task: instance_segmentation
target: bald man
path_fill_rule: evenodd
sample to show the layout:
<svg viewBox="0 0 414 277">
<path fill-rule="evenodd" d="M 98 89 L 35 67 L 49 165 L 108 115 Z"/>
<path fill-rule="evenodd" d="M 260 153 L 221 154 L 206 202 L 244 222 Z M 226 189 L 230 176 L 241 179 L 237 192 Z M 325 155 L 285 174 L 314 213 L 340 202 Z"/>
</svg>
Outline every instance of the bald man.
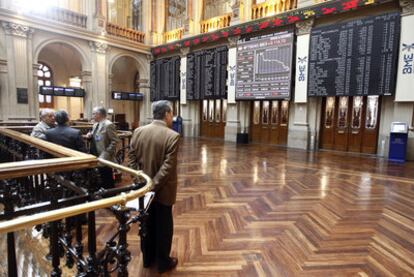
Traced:
<svg viewBox="0 0 414 277">
<path fill-rule="evenodd" d="M 50 109 L 41 109 L 39 113 L 40 122 L 34 127 L 31 133 L 31 136 L 34 137 L 46 140 L 46 135 L 45 135 L 47 130 L 54 127 L 55 125 L 55 121 L 54 110 Z"/>
</svg>

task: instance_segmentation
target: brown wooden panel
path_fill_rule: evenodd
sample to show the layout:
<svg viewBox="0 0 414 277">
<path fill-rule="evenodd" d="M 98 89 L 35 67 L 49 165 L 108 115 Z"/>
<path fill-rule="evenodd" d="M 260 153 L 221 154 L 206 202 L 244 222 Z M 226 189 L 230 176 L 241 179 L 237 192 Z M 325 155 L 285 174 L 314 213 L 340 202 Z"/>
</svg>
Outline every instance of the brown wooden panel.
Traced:
<svg viewBox="0 0 414 277">
<path fill-rule="evenodd" d="M 334 145 L 334 149 L 340 151 L 347 151 L 348 141 L 349 122 L 350 106 L 349 104 L 350 98 L 345 96 L 346 97 L 339 97 L 338 99 L 337 118 L 335 126 Z"/>
<path fill-rule="evenodd" d="M 250 140 L 253 142 L 260 142 L 261 140 L 261 126 L 260 122 L 261 108 L 260 101 L 251 101 L 251 118 L 250 123 L 251 121 L 250 128 Z"/>
<path fill-rule="evenodd" d="M 289 101 L 281 101 L 280 108 L 280 123 L 278 129 L 278 144 L 281 145 L 287 145 L 288 132 L 289 120 Z"/>
<path fill-rule="evenodd" d="M 352 103 L 350 111 L 351 111 L 350 118 L 349 126 L 350 126 L 349 130 L 348 141 L 348 152 L 361 152 L 361 145 L 363 137 L 363 125 L 364 107 L 364 97 L 360 96 L 356 96 L 351 98 L 352 100 L 350 104 Z"/>
<path fill-rule="evenodd" d="M 320 137 L 321 137 L 320 146 L 322 149 L 334 149 L 334 136 L 335 132 L 336 114 L 336 108 L 337 106 L 335 97 L 327 97 L 323 98 L 322 107 L 321 128 L 321 132 Z"/>
<path fill-rule="evenodd" d="M 369 96 L 367 98 L 365 111 L 364 122 L 364 129 L 363 133 L 364 137 L 362 143 L 362 153 L 375 154 L 377 150 L 378 133 L 379 129 L 381 105 L 381 97 Z"/>
</svg>

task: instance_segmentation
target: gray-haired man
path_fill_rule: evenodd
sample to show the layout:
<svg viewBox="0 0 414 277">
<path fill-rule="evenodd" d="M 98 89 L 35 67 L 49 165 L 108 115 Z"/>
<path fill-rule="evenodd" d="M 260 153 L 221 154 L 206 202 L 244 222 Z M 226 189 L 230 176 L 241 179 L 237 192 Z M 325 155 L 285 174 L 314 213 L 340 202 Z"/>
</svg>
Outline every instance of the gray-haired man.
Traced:
<svg viewBox="0 0 414 277">
<path fill-rule="evenodd" d="M 45 140 L 46 138 L 45 134 L 47 130 L 54 127 L 55 125 L 55 121 L 54 110 L 45 108 L 47 109 L 41 109 L 39 113 L 40 122 L 34 127 L 31 133 L 31 136 Z"/>
</svg>

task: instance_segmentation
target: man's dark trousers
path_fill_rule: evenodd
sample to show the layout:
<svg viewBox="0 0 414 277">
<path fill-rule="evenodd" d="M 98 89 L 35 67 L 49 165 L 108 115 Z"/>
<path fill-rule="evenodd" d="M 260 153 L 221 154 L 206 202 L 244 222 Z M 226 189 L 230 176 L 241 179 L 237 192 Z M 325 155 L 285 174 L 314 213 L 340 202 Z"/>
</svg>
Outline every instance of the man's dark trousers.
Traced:
<svg viewBox="0 0 414 277">
<path fill-rule="evenodd" d="M 172 206 L 167 206 L 155 201 L 153 201 L 148 211 L 149 216 L 146 221 L 147 229 L 146 237 L 141 242 L 141 248 L 143 255 L 144 266 L 149 267 L 154 262 L 156 262 L 159 270 L 162 270 L 169 266 L 170 262 L 170 255 L 173 233 L 173 225 Z"/>
</svg>

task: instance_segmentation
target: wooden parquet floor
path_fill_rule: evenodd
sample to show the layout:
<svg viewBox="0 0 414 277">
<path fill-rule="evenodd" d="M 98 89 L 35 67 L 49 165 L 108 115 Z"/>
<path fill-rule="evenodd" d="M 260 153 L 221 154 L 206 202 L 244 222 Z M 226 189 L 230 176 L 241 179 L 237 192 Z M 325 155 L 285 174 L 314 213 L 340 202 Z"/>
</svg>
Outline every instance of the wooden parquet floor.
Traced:
<svg viewBox="0 0 414 277">
<path fill-rule="evenodd" d="M 414 163 L 396 164 L 372 157 L 322 151 L 314 153 L 262 145 L 238 145 L 200 139 L 184 139 L 179 152 L 179 184 L 177 202 L 174 208 L 174 235 L 172 255 L 179 258 L 179 267 L 163 276 L 414 276 Z M 129 267 L 130 276 L 158 276 L 154 269 L 143 269 L 136 226 L 132 226 L 128 239 L 132 258 Z M 114 231 L 114 222 L 104 210 L 98 214 L 98 237 L 101 247 Z"/>
</svg>

